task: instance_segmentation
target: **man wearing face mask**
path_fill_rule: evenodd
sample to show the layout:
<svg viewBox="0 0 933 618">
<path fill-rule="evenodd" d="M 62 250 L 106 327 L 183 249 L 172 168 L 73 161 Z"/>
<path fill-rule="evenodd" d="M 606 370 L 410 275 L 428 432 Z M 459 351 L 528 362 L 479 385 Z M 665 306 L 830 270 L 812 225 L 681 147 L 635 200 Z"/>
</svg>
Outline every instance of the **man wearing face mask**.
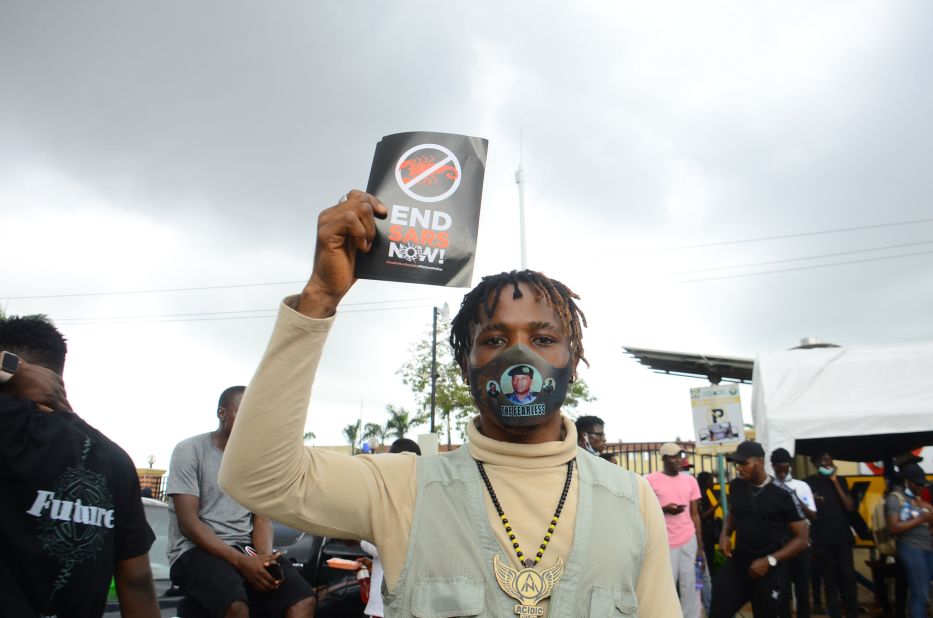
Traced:
<svg viewBox="0 0 933 618">
<path fill-rule="evenodd" d="M 449 454 L 417 458 L 394 455 L 352 457 L 304 447 L 302 440 L 314 373 L 340 301 L 353 284 L 356 253 L 369 251 L 375 232 L 373 216 L 386 217 L 386 207 L 371 195 L 353 190 L 344 201 L 319 215 L 314 271 L 301 294 L 284 300 L 270 344 L 245 396 L 223 462 L 220 481 L 225 490 L 251 510 L 319 535 L 371 539 L 379 548 L 385 574 L 386 616 L 558 616 L 634 614 L 650 618 L 672 616 L 679 611 L 670 571 L 663 514 L 643 479 L 580 453 L 575 427 L 559 410 L 583 354 L 581 331 L 583 317 L 569 288 L 534 271 L 510 272 L 486 278 L 466 296 L 452 324 L 451 344 L 479 414 L 467 426 L 469 444 Z M 510 372 L 519 365 L 530 367 L 542 383 L 552 378 L 554 389 L 529 403 L 515 404 L 499 391 L 491 397 L 488 383 L 510 384 Z"/>
<path fill-rule="evenodd" d="M 827 612 L 833 618 L 841 617 L 840 596 L 845 618 L 857 618 L 858 612 L 856 582 L 852 551 L 854 542 L 849 522 L 849 515 L 855 506 L 845 483 L 838 478 L 831 454 L 825 452 L 811 457 L 811 461 L 818 467 L 817 474 L 808 477 L 804 480 L 811 488 L 819 515 L 811 525 L 811 537 L 814 557 L 818 563 L 825 583 Z"/>
</svg>

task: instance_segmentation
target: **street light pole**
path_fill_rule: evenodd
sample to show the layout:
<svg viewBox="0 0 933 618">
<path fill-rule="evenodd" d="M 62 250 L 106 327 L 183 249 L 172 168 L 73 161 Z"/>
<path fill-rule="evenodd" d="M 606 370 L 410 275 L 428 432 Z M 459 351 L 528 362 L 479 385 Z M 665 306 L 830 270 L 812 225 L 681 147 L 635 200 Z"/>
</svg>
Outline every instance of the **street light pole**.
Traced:
<svg viewBox="0 0 933 618">
<path fill-rule="evenodd" d="M 431 377 L 431 399 L 430 422 L 430 433 L 436 433 L 435 422 L 436 394 L 437 366 L 436 356 L 437 346 L 437 325 L 439 313 L 445 320 L 449 315 L 449 305 L 445 302 L 442 308 L 432 307 L 433 318 L 432 339 L 432 354 Z"/>
<path fill-rule="evenodd" d="M 431 433 L 436 433 L 435 426 L 436 385 L 436 380 L 437 376 L 436 365 L 437 331 L 437 327 L 438 307 L 432 307 L 433 319 L 432 342 L 431 388 L 431 399 L 430 422 L 430 429 Z"/>
</svg>

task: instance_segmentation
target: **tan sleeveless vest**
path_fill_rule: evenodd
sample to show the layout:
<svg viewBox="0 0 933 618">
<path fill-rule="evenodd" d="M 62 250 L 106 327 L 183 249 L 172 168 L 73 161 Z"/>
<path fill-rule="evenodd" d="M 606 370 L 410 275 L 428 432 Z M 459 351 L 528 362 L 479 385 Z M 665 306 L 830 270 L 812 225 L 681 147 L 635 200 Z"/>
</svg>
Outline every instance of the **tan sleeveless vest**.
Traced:
<svg viewBox="0 0 933 618">
<path fill-rule="evenodd" d="M 465 616 L 514 618 L 517 601 L 502 591 L 494 575 L 493 558 L 498 553 L 500 561 L 509 564 L 508 551 L 496 541 L 485 507 L 484 486 L 467 445 L 448 455 L 417 458 L 418 489 L 406 563 L 393 592 L 384 596 L 387 617 L 447 618 Z M 553 590 L 547 614 L 550 618 L 625 616 L 638 616 L 636 586 L 645 550 L 645 527 L 639 507 L 636 476 L 579 449 L 577 459 L 579 493 L 572 548 L 559 581 Z"/>
</svg>

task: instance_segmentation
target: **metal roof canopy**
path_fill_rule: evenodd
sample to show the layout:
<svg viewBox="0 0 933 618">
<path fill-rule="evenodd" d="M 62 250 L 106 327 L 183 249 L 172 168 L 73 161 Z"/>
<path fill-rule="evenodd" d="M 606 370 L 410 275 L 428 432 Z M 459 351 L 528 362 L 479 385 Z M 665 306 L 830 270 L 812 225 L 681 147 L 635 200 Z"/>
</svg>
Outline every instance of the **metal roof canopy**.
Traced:
<svg viewBox="0 0 933 618">
<path fill-rule="evenodd" d="M 623 346 L 623 350 L 644 365 L 658 373 L 688 377 L 704 378 L 717 385 L 722 381 L 751 384 L 755 360 L 743 358 L 684 353 Z"/>
</svg>

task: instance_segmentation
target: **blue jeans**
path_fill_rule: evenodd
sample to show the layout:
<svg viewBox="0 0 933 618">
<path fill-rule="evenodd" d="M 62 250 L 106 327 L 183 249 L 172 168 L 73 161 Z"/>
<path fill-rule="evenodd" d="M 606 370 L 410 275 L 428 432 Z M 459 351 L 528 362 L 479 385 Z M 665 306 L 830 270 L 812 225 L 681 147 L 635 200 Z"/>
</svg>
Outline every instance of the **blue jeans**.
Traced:
<svg viewBox="0 0 933 618">
<path fill-rule="evenodd" d="M 930 581 L 933 576 L 933 550 L 927 550 L 905 547 L 897 547 L 898 557 L 903 566 L 908 584 L 909 594 L 909 618 L 925 618 L 928 598 Z"/>
</svg>

